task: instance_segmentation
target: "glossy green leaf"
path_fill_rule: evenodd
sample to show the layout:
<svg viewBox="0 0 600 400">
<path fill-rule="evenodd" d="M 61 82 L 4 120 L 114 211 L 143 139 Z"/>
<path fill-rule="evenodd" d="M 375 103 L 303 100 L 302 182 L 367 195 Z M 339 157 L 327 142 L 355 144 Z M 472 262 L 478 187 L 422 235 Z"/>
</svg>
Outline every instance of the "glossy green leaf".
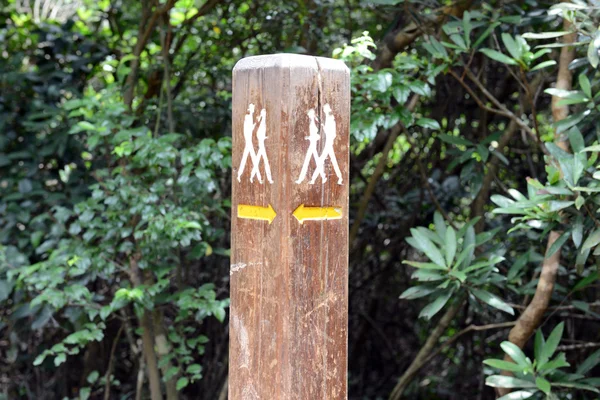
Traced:
<svg viewBox="0 0 600 400">
<path fill-rule="evenodd" d="M 439 249 L 435 246 L 433 242 L 420 232 L 413 228 L 411 231 L 412 235 L 418 246 L 418 249 L 422 251 L 432 261 L 437 264 L 441 266 L 446 266 L 442 255 Z"/>
<path fill-rule="evenodd" d="M 507 341 L 503 341 L 500 345 L 504 352 L 513 360 L 522 367 L 526 368 L 531 366 L 531 361 L 528 359 L 520 348 L 511 342 Z"/>
<path fill-rule="evenodd" d="M 531 67 L 531 71 L 535 71 L 553 66 L 557 65 L 557 62 L 554 60 L 548 60 L 535 65 L 532 69 Z"/>
<path fill-rule="evenodd" d="M 504 54 L 492 49 L 486 48 L 480 50 L 480 52 L 484 53 L 485 55 L 494 60 L 508 65 L 518 65 L 517 61 L 509 57 Z"/>
<path fill-rule="evenodd" d="M 497 375 L 493 375 L 486 379 L 486 385 L 493 387 L 508 388 L 537 388 L 535 383 L 526 380 L 508 376 Z"/>
<path fill-rule="evenodd" d="M 548 395 L 551 391 L 551 385 L 549 381 L 542 377 L 537 377 L 536 380 L 536 386 L 543 392 Z"/>
<path fill-rule="evenodd" d="M 472 288 L 471 287 L 470 291 L 473 295 L 485 303 L 491 306 L 507 313 L 514 316 L 514 311 L 512 307 L 511 307 L 505 302 L 501 299 L 495 295 L 491 293 L 484 290 Z"/>
<path fill-rule="evenodd" d="M 550 247 L 546 253 L 546 258 L 548 258 L 552 256 L 558 251 L 562 248 L 571 235 L 571 231 L 566 231 L 557 239 L 554 242 Z"/>
<path fill-rule="evenodd" d="M 410 300 L 424 297 L 438 290 L 434 287 L 428 286 L 413 286 L 404 291 L 400 296 L 401 299 L 406 299 Z"/>
<path fill-rule="evenodd" d="M 590 81 L 586 74 L 585 73 L 581 73 L 578 77 L 579 84 L 582 90 L 588 98 L 592 98 L 591 85 Z"/>
<path fill-rule="evenodd" d="M 537 391 L 515 391 L 507 394 L 497 399 L 498 400 L 524 400 L 532 397 L 536 392 Z"/>
<path fill-rule="evenodd" d="M 570 33 L 572 32 L 564 31 L 558 31 L 556 32 L 542 32 L 540 33 L 528 32 L 522 35 L 523 38 L 528 39 L 548 39 L 561 37 Z"/>
<path fill-rule="evenodd" d="M 447 291 L 440 293 L 437 298 L 422 309 L 419 315 L 420 318 L 430 319 L 442 309 L 446 304 L 452 295 L 452 291 L 448 290 Z"/>
<path fill-rule="evenodd" d="M 456 253 L 457 245 L 456 231 L 450 226 L 446 229 L 445 240 L 445 255 L 446 265 L 452 265 Z"/>
<path fill-rule="evenodd" d="M 597 366 L 600 362 L 600 350 L 597 350 L 584 360 L 577 368 L 576 373 L 584 375 Z"/>
<path fill-rule="evenodd" d="M 541 354 L 538 361 L 542 364 L 548 361 L 554 354 L 562 337 L 564 328 L 564 323 L 562 322 L 555 327 L 547 339 L 543 347 Z"/>
<path fill-rule="evenodd" d="M 483 361 L 483 363 L 497 369 L 514 372 L 523 372 L 524 368 L 523 367 L 512 362 L 504 361 L 505 360 L 492 359 L 488 359 Z"/>
</svg>

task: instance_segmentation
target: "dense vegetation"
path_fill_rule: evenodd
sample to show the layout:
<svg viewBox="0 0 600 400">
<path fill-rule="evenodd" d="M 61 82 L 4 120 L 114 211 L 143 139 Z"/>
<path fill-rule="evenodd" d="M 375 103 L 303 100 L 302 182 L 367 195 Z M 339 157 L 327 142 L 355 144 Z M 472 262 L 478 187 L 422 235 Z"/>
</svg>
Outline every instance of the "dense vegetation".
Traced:
<svg viewBox="0 0 600 400">
<path fill-rule="evenodd" d="M 226 399 L 228 331 L 229 227 L 231 171 L 231 70 L 237 60 L 248 55 L 289 52 L 342 58 L 352 70 L 350 315 L 349 388 L 350 399 L 597 399 L 600 395 L 600 287 L 598 265 L 600 253 L 600 146 L 599 3 L 595 0 L 549 1 L 245 0 L 7 0 L 0 8 L 0 399 Z"/>
</svg>

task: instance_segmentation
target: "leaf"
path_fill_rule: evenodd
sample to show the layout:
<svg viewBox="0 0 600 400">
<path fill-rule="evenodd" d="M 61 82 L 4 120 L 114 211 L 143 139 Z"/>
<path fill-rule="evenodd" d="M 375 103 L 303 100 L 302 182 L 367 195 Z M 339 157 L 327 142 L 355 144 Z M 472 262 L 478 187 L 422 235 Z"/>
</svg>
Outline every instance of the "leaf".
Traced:
<svg viewBox="0 0 600 400">
<path fill-rule="evenodd" d="M 514 311 L 512 307 L 511 307 L 505 302 L 501 299 L 493 294 L 484 290 L 472 288 L 470 290 L 473 295 L 485 303 L 493 307 L 505 312 L 509 313 L 510 315 L 514 315 Z"/>
<path fill-rule="evenodd" d="M 584 375 L 600 363 L 600 350 L 598 350 L 593 353 L 581 363 L 578 367 L 576 371 L 577 374 L 581 374 Z"/>
<path fill-rule="evenodd" d="M 504 44 L 513 59 L 519 60 L 522 58 L 521 49 L 520 47 L 512 36 L 507 33 L 502 33 L 501 37 Z"/>
<path fill-rule="evenodd" d="M 467 50 L 467 45 L 463 37 L 457 34 L 452 34 L 454 35 L 450 35 L 450 38 L 460 49 Z"/>
<path fill-rule="evenodd" d="M 523 372 L 524 368 L 514 363 L 502 360 L 494 359 L 488 359 L 483 361 L 483 363 L 497 369 L 514 372 Z"/>
<path fill-rule="evenodd" d="M 87 121 L 81 121 L 77 123 L 77 127 L 81 128 L 80 129 L 80 131 L 83 130 L 93 131 L 96 130 L 96 127 L 91 123 Z"/>
<path fill-rule="evenodd" d="M 556 65 L 558 63 L 554 60 L 548 60 L 538 64 L 532 68 L 531 67 L 531 71 L 535 71 L 538 70 L 552 66 Z"/>
<path fill-rule="evenodd" d="M 411 278 L 416 279 L 423 282 L 429 282 L 442 280 L 446 279 L 446 274 L 442 274 L 437 271 L 430 270 L 418 269 L 411 275 Z"/>
<path fill-rule="evenodd" d="M 451 265 L 456 253 L 457 243 L 456 234 L 454 229 L 450 226 L 446 229 L 445 240 L 445 247 L 446 265 Z"/>
<path fill-rule="evenodd" d="M 536 392 L 537 391 L 517 391 L 509 393 L 508 394 L 497 399 L 498 400 L 522 400 L 527 399 L 533 396 Z"/>
<path fill-rule="evenodd" d="M 413 228 L 411 231 L 413 237 L 418 245 L 418 249 L 422 251 L 431 260 L 435 263 L 442 266 L 446 266 L 443 258 L 438 248 L 425 236 L 417 230 Z"/>
<path fill-rule="evenodd" d="M 528 39 L 547 39 L 561 37 L 565 35 L 569 34 L 572 32 L 564 31 L 558 31 L 556 32 L 544 32 L 540 33 L 528 32 L 522 35 L 523 38 Z"/>
<path fill-rule="evenodd" d="M 543 371 L 552 371 L 552 372 L 557 369 L 570 366 L 570 365 L 566 360 L 565 354 L 563 353 L 559 353 L 559 355 L 552 360 L 543 364 L 539 364 L 538 367 L 538 371 L 542 372 Z"/>
<path fill-rule="evenodd" d="M 498 22 L 494 22 L 489 26 L 475 42 L 473 45 L 473 49 L 479 46 L 491 33 L 496 27 L 500 25 L 500 23 Z"/>
<path fill-rule="evenodd" d="M 392 83 L 392 74 L 389 72 L 381 72 L 376 75 L 376 79 L 373 86 L 374 89 L 379 91 L 380 92 L 385 92 L 391 87 Z"/>
<path fill-rule="evenodd" d="M 549 211 L 554 212 L 564 209 L 574 204 L 574 201 L 550 201 L 549 204 Z"/>
<path fill-rule="evenodd" d="M 489 259 L 485 261 L 479 262 L 475 264 L 471 265 L 464 270 L 465 274 L 475 270 L 492 265 L 494 265 L 500 262 L 504 261 L 504 257 L 496 256 L 494 256 Z"/>
<path fill-rule="evenodd" d="M 446 233 L 446 224 L 442 215 L 442 214 L 437 211 L 434 214 L 434 223 L 436 231 L 436 232 L 440 238 L 444 238 Z"/>
<path fill-rule="evenodd" d="M 577 249 L 581 245 L 583 237 L 583 217 L 581 215 L 577 216 L 577 217 L 572 230 L 572 239 L 575 246 Z"/>
<path fill-rule="evenodd" d="M 79 394 L 79 400 L 88 400 L 91 394 L 91 388 L 89 387 L 84 387 L 80 389 Z"/>
<path fill-rule="evenodd" d="M 497 375 L 492 375 L 486 379 L 486 385 L 493 387 L 508 388 L 536 388 L 535 383 L 514 377 Z"/>
<path fill-rule="evenodd" d="M 59 353 L 54 359 L 54 365 L 57 367 L 66 361 L 66 354 L 64 353 Z"/>
<path fill-rule="evenodd" d="M 545 340 L 543 335 L 541 329 L 538 329 L 535 336 L 534 347 L 534 355 L 536 360 L 538 360 L 541 356 L 543 348 L 545 344 Z"/>
<path fill-rule="evenodd" d="M 572 115 L 564 119 L 554 123 L 557 135 L 558 134 L 566 131 L 583 120 L 590 112 L 589 110 L 583 112 Z M 548 147 L 549 143 L 547 146 Z"/>
<path fill-rule="evenodd" d="M 565 242 L 567 241 L 571 234 L 571 231 L 567 231 L 562 234 L 559 238 L 555 240 L 546 253 L 545 257 L 548 258 L 555 254 L 559 249 L 561 249 Z"/>
<path fill-rule="evenodd" d="M 7 299 L 12 291 L 13 287 L 14 286 L 12 281 L 6 280 L 0 280 L 0 303 Z"/>
<path fill-rule="evenodd" d="M 600 243 L 600 227 L 590 234 L 584 242 L 582 246 L 582 250 L 585 250 L 594 247 Z"/>
<path fill-rule="evenodd" d="M 501 195 L 492 195 L 490 198 L 491 201 L 500 207 L 504 208 L 508 208 L 513 206 L 515 203 L 515 201 L 511 199 Z"/>
<path fill-rule="evenodd" d="M 214 309 L 213 314 L 216 319 L 220 322 L 222 323 L 224 321 L 226 314 L 225 310 L 221 307 L 218 307 Z"/>
<path fill-rule="evenodd" d="M 563 99 L 571 99 L 585 101 L 589 100 L 582 91 L 570 90 L 572 91 L 562 89 L 552 88 L 547 88 L 544 92 L 552 96 L 557 97 Z"/>
<path fill-rule="evenodd" d="M 585 145 L 583 136 L 577 126 L 572 127 L 568 132 L 568 136 L 572 151 L 575 153 L 580 153 L 583 149 Z"/>
<path fill-rule="evenodd" d="M 427 97 L 431 95 L 431 88 L 425 83 L 421 81 L 413 81 L 409 83 L 408 84 L 409 88 L 415 93 L 419 95 Z"/>
<path fill-rule="evenodd" d="M 542 377 L 537 377 L 536 380 L 536 386 L 543 392 L 547 395 L 551 392 L 551 385 L 549 381 Z"/>
<path fill-rule="evenodd" d="M 405 260 L 401 263 L 406 264 L 407 264 L 416 268 L 424 269 L 437 270 L 446 271 L 447 269 L 448 268 L 432 263 L 426 263 L 413 261 Z"/>
<path fill-rule="evenodd" d="M 519 273 L 523 268 L 529 260 L 529 251 L 527 251 L 527 252 L 517 258 L 509 270 L 507 275 L 507 279 L 510 281 L 519 275 Z"/>
<path fill-rule="evenodd" d="M 590 109 L 570 116 L 564 119 L 554 123 L 554 127 L 556 128 L 556 133 L 562 133 L 581 122 L 590 112 Z"/>
<path fill-rule="evenodd" d="M 470 141 L 468 140 L 458 136 L 454 136 L 445 134 L 439 134 L 438 136 L 442 141 L 450 144 L 459 145 L 469 146 L 470 145 L 475 145 Z"/>
<path fill-rule="evenodd" d="M 442 293 L 432 302 L 426 306 L 422 309 L 419 315 L 420 318 L 430 319 L 438 312 L 443 308 L 450 298 L 452 294 L 451 289 Z"/>
<path fill-rule="evenodd" d="M 419 118 L 415 123 L 415 124 L 424 128 L 435 130 L 440 130 L 441 128 L 439 124 L 436 120 L 429 118 Z"/>
<path fill-rule="evenodd" d="M 513 360 L 518 364 L 526 368 L 530 367 L 532 362 L 528 359 L 520 348 L 511 342 L 507 341 L 503 341 L 500 345 L 504 352 Z"/>
<path fill-rule="evenodd" d="M 454 277 L 458 279 L 461 283 L 464 283 L 466 281 L 467 277 L 466 273 L 461 271 L 455 270 L 451 270 L 453 271 L 450 271 L 449 275 Z"/>
<path fill-rule="evenodd" d="M 591 86 L 589 78 L 584 74 L 586 73 L 583 73 L 579 74 L 578 79 L 581 89 L 585 94 L 588 98 L 592 98 Z"/>
<path fill-rule="evenodd" d="M 406 299 L 410 300 L 424 297 L 434 292 L 439 289 L 433 288 L 435 287 L 420 285 L 422 286 L 414 286 L 409 288 L 402 293 L 399 298 L 402 299 Z"/>
<path fill-rule="evenodd" d="M 566 382 L 556 382 L 555 381 L 554 386 L 560 387 L 564 387 L 590 391 L 596 393 L 600 393 L 600 390 L 592 386 L 578 383 Z"/>
<path fill-rule="evenodd" d="M 543 347 L 541 355 L 539 362 L 542 364 L 548 361 L 554 354 L 562 337 L 564 328 L 564 322 L 560 322 L 551 333 Z"/>
<path fill-rule="evenodd" d="M 496 61 L 498 61 L 504 64 L 511 65 L 518 65 L 517 61 L 495 50 L 487 48 L 484 48 L 480 50 L 480 51 L 490 58 Z"/>
<path fill-rule="evenodd" d="M 573 292 L 581 290 L 595 282 L 599 277 L 598 271 L 594 271 L 589 275 L 578 282 L 572 290 Z"/>
<path fill-rule="evenodd" d="M 28 179 L 21 179 L 18 184 L 18 188 L 19 192 L 23 194 L 31 192 L 33 190 L 33 186 L 31 181 Z"/>
<path fill-rule="evenodd" d="M 600 30 L 597 30 L 595 34 L 589 44 L 587 53 L 587 57 L 589 61 L 593 68 L 597 68 L 599 63 L 598 47 L 600 46 L 599 40 L 600 38 Z"/>
<path fill-rule="evenodd" d="M 98 380 L 99 376 L 99 372 L 97 371 L 92 371 L 88 376 L 86 380 L 87 380 L 88 383 L 92 384 Z"/>
<path fill-rule="evenodd" d="M 393 95 L 398 103 L 400 104 L 404 104 L 407 100 L 410 93 L 410 92 L 409 88 L 403 85 L 397 85 L 399 86 L 394 86 L 392 90 Z"/>
<path fill-rule="evenodd" d="M 182 377 L 178 379 L 176 385 L 176 390 L 180 391 L 181 390 L 187 386 L 188 386 L 189 382 L 189 379 L 186 377 Z"/>
</svg>

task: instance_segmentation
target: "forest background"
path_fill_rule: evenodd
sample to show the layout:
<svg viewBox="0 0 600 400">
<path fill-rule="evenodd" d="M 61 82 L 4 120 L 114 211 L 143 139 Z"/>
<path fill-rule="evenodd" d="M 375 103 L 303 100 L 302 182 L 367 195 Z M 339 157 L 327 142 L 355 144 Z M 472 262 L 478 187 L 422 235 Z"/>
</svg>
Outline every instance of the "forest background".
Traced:
<svg viewBox="0 0 600 400">
<path fill-rule="evenodd" d="M 0 399 L 227 399 L 229 244 L 231 169 L 231 70 L 245 56 L 286 52 L 344 59 L 352 73 L 349 367 L 349 399 L 597 399 L 600 385 L 600 298 L 598 272 L 600 249 L 599 91 L 600 3 L 596 1 L 342 0 L 141 0 L 4 0 L 0 10 Z"/>
</svg>

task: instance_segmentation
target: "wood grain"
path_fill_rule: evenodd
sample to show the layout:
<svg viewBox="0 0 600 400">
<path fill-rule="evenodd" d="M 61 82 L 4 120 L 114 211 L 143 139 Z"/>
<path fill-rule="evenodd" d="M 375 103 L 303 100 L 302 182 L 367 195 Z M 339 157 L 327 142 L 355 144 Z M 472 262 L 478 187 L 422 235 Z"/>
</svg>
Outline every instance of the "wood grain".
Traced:
<svg viewBox="0 0 600 400">
<path fill-rule="evenodd" d="M 349 71 L 341 61 L 317 57 L 280 54 L 247 58 L 238 62 L 233 72 L 233 157 L 230 342 L 229 400 L 275 399 L 347 399 L 348 232 L 348 187 L 350 103 Z M 309 145 L 309 109 L 314 109 L 319 121 L 325 122 L 324 104 L 330 104 L 337 127 L 333 148 L 341 171 L 343 183 L 339 184 L 330 159 L 326 159 L 324 165 L 327 183 L 318 178 L 313 185 L 309 181 L 317 165 L 311 160 L 306 180 L 297 184 Z M 255 105 L 255 121 L 262 109 L 266 110 L 267 137 L 265 146 L 274 182 L 250 182 L 252 163 L 249 157 L 239 183 L 237 178 L 244 149 L 244 120 L 250 103 Z M 292 214 L 300 204 L 310 207 L 340 207 L 342 219 L 299 222 Z M 271 205 L 277 214 L 273 222 L 237 218 L 238 204 L 267 207 Z M 319 123 L 321 137 L 317 144 L 319 155 L 323 152 L 325 140 L 323 129 Z M 258 150 L 258 138 L 253 134 L 253 149 Z M 260 171 L 265 179 L 265 168 L 261 162 Z"/>
</svg>

